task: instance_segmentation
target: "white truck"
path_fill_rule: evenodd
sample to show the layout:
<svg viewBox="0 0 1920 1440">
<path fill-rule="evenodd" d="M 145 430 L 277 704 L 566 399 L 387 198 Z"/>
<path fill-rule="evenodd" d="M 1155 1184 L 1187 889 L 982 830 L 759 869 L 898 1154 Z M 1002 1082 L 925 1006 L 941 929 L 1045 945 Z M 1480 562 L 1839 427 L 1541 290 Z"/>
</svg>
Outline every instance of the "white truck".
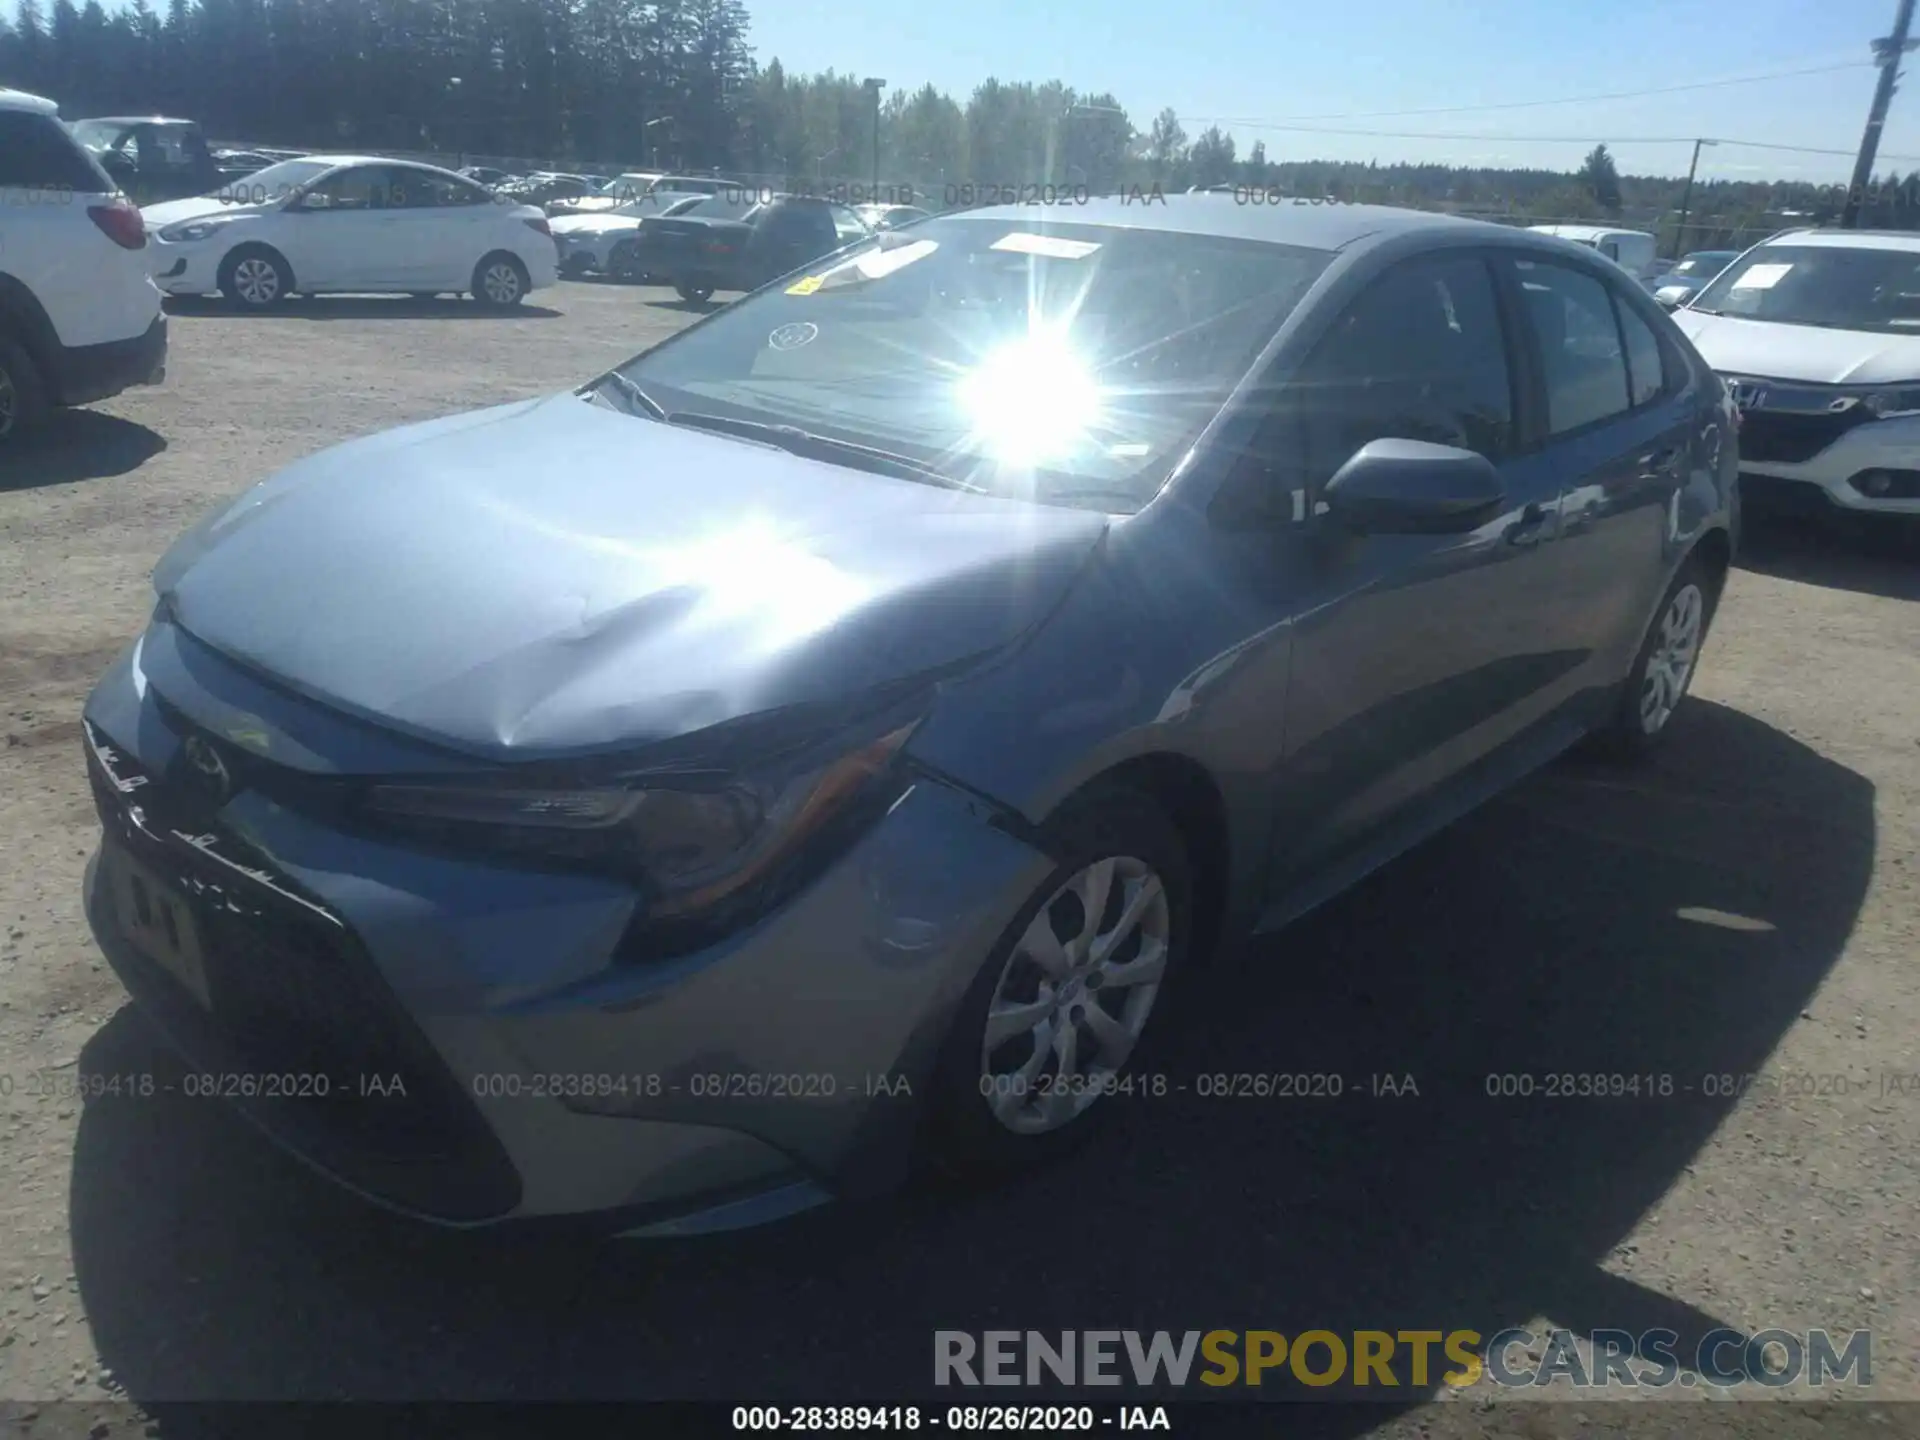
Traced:
<svg viewBox="0 0 1920 1440">
<path fill-rule="evenodd" d="M 1562 224 L 1529 226 L 1532 232 L 1556 236 L 1594 249 L 1619 265 L 1644 284 L 1653 280 L 1659 275 L 1656 236 L 1646 232 L 1600 226 Z"/>
</svg>

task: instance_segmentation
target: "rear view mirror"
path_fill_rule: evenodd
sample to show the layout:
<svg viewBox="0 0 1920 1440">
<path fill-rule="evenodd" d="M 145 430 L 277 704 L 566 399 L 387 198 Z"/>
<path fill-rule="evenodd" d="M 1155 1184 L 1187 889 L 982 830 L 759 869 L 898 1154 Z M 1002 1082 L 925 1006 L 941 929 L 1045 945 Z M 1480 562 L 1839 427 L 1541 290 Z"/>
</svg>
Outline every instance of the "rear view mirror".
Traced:
<svg viewBox="0 0 1920 1440">
<path fill-rule="evenodd" d="M 1497 470 L 1485 456 L 1466 449 L 1414 440 L 1391 438 L 1371 441 L 1354 454 L 1327 483 L 1322 496 L 1332 517 L 1356 533 L 1460 533 L 1474 528 L 1489 518 L 1506 497 Z"/>
</svg>

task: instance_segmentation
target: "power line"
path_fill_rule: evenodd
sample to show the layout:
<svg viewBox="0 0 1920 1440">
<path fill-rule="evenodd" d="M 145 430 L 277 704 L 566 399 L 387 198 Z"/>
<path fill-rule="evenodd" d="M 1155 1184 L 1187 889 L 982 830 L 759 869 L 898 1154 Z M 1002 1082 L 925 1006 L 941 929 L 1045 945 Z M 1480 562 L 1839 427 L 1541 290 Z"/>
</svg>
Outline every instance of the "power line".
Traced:
<svg viewBox="0 0 1920 1440">
<path fill-rule="evenodd" d="M 1782 79 L 1875 67 L 1872 61 L 1854 61 L 1786 71 L 1628 91 L 1599 93 L 1563 98 L 1400 110 L 1280 117 L 1278 122 L 1264 122 L 1252 117 L 1201 116 L 1192 118 L 1197 122 L 1250 126 L 1306 121 L 1393 118 L 1546 107 L 1645 97 L 1766 82 Z"/>
<path fill-rule="evenodd" d="M 1250 122 L 1239 122 L 1240 128 L 1347 137 L 1471 141 L 1493 143 L 1538 143 L 1622 146 L 1631 145 L 1691 145 L 1701 137 L 1691 136 L 1640 137 L 1494 134 L 1453 132 L 1409 132 L 1348 129 L 1286 124 L 1272 121 Z M 1717 140 L 1719 145 L 1837 156 L 1853 156 L 1852 150 L 1788 145 L 1728 138 Z M 1883 153 L 1880 158 L 1895 160 L 1920 160 L 1920 155 Z M 1183 122 L 1198 123 L 1203 117 L 1182 117 Z"/>
</svg>

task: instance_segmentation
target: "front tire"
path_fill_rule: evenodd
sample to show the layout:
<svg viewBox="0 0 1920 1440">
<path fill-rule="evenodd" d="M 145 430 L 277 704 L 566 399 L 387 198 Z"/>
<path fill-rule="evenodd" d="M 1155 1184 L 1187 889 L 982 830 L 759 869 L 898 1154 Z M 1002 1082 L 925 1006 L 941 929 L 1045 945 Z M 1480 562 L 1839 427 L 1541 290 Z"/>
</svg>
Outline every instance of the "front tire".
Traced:
<svg viewBox="0 0 1920 1440">
<path fill-rule="evenodd" d="M 293 288 L 293 275 L 286 261 L 275 251 L 261 244 L 238 247 L 223 260 L 218 273 L 219 289 L 228 302 L 242 309 L 257 312 L 270 310 L 284 301 Z"/>
<path fill-rule="evenodd" d="M 37 366 L 23 346 L 9 336 L 0 334 L 0 447 L 24 438 L 45 420 L 49 410 L 45 386 Z"/>
<path fill-rule="evenodd" d="M 1720 586 L 1708 568 L 1695 557 L 1688 558 L 1670 584 L 1642 643 L 1609 725 L 1595 736 L 1599 751 L 1623 759 L 1642 759 L 1657 749 L 1670 731 L 1672 718 L 1688 692 L 1717 603 Z"/>
<path fill-rule="evenodd" d="M 1105 1095 L 1125 1085 L 1152 1014 L 1164 1012 L 1164 987 L 1185 960 L 1192 928 L 1192 891 L 1187 850 L 1177 827 L 1151 798 L 1131 789 L 1114 787 L 1094 792 L 1074 803 L 1047 827 L 1045 842 L 1058 863 L 1015 916 L 962 999 L 936 1064 L 927 1110 L 926 1141 L 930 1160 L 949 1175 L 968 1180 L 996 1177 L 1040 1165 L 1082 1143 L 1120 1106 Z"/>
<path fill-rule="evenodd" d="M 521 305 L 531 287 L 530 275 L 518 258 L 503 252 L 497 252 L 482 259 L 475 268 L 471 292 L 477 302 L 490 309 L 507 310 Z"/>
</svg>

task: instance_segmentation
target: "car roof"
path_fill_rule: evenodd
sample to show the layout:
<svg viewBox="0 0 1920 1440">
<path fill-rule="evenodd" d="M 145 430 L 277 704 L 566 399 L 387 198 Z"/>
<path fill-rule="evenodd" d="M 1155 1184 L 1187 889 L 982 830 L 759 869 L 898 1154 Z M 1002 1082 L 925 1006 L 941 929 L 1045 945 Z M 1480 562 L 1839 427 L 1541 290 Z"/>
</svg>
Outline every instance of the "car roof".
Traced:
<svg viewBox="0 0 1920 1440">
<path fill-rule="evenodd" d="M 151 124 L 156 125 L 183 125 L 198 126 L 198 122 L 188 119 L 158 115 L 142 115 L 140 116 L 93 116 L 83 117 L 73 123 L 101 123 L 125 125 Z"/>
<path fill-rule="evenodd" d="M 1085 204 L 1048 208 L 1053 223 L 1080 224 L 1252 240 L 1334 251 L 1364 239 L 1377 241 L 1408 234 L 1459 236 L 1476 232 L 1511 242 L 1524 233 L 1508 226 L 1437 213 L 1381 206 L 1282 198 L 1277 204 L 1241 203 L 1237 196 L 1215 193 L 1164 195 L 1156 191 L 1146 200 L 1133 190 L 1122 196 L 1090 198 Z M 1004 205 L 952 212 L 948 218 L 987 220 L 1030 228 L 1042 222 L 1034 205 Z M 1545 250 L 1552 242 L 1535 240 Z"/>
<path fill-rule="evenodd" d="M 1548 234 L 1572 240 L 1581 240 L 1612 236 L 1630 235 L 1650 239 L 1654 238 L 1650 233 L 1623 227 L 1584 225 L 1540 225 L 1526 227 L 1535 233 Z"/>
<path fill-rule="evenodd" d="M 1920 234 L 1896 231 L 1810 229 L 1784 232 L 1761 242 L 1762 246 L 1786 245 L 1900 251 L 1920 253 Z"/>
<path fill-rule="evenodd" d="M 449 175 L 463 179 L 467 178 L 455 172 L 422 162 L 395 158 L 390 156 L 378 156 L 343 154 L 307 154 L 289 158 L 292 160 L 307 161 L 329 167 L 356 165 L 391 165 Z"/>
<path fill-rule="evenodd" d="M 0 86 L 0 109 L 47 115 L 56 115 L 59 109 L 54 101 L 35 94 Z"/>
</svg>

